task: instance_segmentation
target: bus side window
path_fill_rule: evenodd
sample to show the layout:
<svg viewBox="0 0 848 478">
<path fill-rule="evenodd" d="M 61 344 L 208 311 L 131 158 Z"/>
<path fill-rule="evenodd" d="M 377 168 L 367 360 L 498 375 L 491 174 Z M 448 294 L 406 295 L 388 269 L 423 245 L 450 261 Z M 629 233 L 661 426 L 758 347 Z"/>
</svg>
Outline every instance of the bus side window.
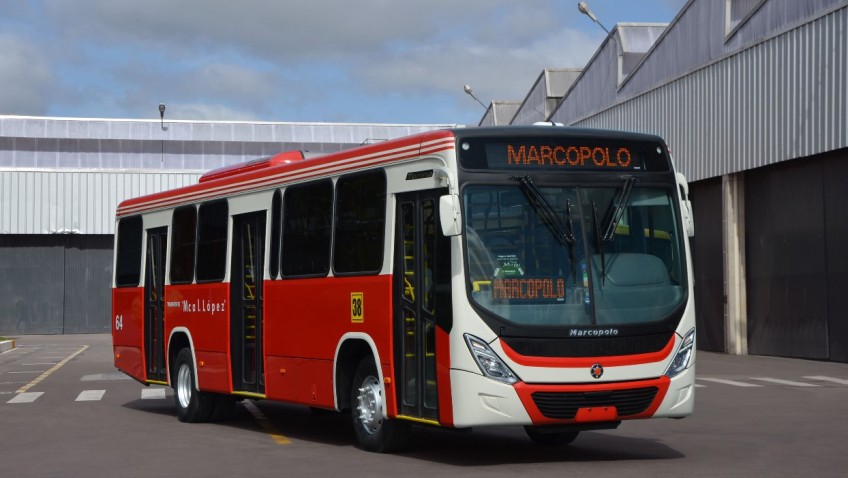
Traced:
<svg viewBox="0 0 848 478">
<path fill-rule="evenodd" d="M 199 210 L 198 243 L 197 247 L 198 255 L 202 260 L 198 261 L 196 273 L 198 282 L 219 282 L 224 280 L 226 266 L 228 212 L 228 204 L 226 199 L 201 204 Z"/>
<path fill-rule="evenodd" d="M 272 216 L 271 225 L 271 236 L 269 266 L 270 270 L 270 279 L 278 279 L 280 272 L 281 238 L 282 222 L 282 195 L 280 190 L 276 190 L 273 195 L 271 212 Z"/>
<path fill-rule="evenodd" d="M 174 212 L 172 220 L 172 241 L 170 271 L 171 284 L 185 284 L 193 282 L 196 244 L 197 211 L 194 205 L 178 207 Z"/>
<path fill-rule="evenodd" d="M 333 204 L 333 189 L 331 180 L 322 180 L 316 182 L 290 187 L 285 191 L 284 200 L 282 259 L 282 273 L 283 277 L 302 276 L 326 276 L 329 271 Z"/>
<path fill-rule="evenodd" d="M 333 262 L 334 272 L 339 274 L 378 273 L 382 267 L 385 229 L 386 203 L 386 177 L 382 170 L 374 172 L 344 176 L 339 179 L 336 186 L 336 217 Z"/>
<path fill-rule="evenodd" d="M 142 220 L 141 216 L 134 216 L 121 219 L 118 225 L 117 251 L 115 273 L 115 282 L 118 287 L 135 287 L 139 286 L 141 267 L 142 235 Z"/>
</svg>

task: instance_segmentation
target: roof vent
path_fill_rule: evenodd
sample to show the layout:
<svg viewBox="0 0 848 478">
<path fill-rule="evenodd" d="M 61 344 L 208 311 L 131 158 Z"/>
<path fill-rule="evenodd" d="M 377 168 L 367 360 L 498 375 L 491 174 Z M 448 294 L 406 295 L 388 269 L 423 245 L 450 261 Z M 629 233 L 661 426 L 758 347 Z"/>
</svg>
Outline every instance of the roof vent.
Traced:
<svg viewBox="0 0 848 478">
<path fill-rule="evenodd" d="M 304 155 L 302 151 L 296 150 L 281 153 L 274 156 L 236 164 L 208 171 L 200 177 L 199 182 L 201 183 L 250 172 L 299 161 L 304 159 Z"/>
</svg>

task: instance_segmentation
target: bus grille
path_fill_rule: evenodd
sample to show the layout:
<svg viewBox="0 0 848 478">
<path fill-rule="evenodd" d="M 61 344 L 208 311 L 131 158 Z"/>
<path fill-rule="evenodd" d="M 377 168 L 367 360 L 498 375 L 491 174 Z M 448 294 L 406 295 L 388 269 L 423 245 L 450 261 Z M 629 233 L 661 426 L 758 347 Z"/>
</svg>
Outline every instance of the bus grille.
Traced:
<svg viewBox="0 0 848 478">
<path fill-rule="evenodd" d="M 531 395 L 536 405 L 545 417 L 553 419 L 574 419 L 578 409 L 592 407 L 615 406 L 619 417 L 625 417 L 639 414 L 647 410 L 658 392 L 658 387 L 648 387 L 646 388 L 590 392 L 535 392 Z"/>
<path fill-rule="evenodd" d="M 672 332 L 654 335 L 631 337 L 597 338 L 567 339 L 548 339 L 501 337 L 504 342 L 517 353 L 524 356 L 541 357 L 560 357 L 564 358 L 617 356 L 650 353 L 662 350 L 672 338 Z"/>
</svg>

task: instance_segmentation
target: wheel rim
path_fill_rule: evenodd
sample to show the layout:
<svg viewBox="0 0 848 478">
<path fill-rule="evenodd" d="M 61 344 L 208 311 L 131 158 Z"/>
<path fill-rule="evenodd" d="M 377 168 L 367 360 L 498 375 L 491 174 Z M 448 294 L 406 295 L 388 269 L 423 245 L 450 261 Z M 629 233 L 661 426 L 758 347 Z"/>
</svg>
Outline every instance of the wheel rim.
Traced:
<svg viewBox="0 0 848 478">
<path fill-rule="evenodd" d="M 382 414 L 383 402 L 382 391 L 379 381 L 376 377 L 370 376 L 364 379 L 358 390 L 356 413 L 363 428 L 368 434 L 373 434 L 379 431 L 383 419 Z"/>
<path fill-rule="evenodd" d="M 188 408 L 191 398 L 192 391 L 191 388 L 191 369 L 187 364 L 183 363 L 178 370 L 177 383 L 177 387 L 176 392 L 181 408 Z"/>
</svg>

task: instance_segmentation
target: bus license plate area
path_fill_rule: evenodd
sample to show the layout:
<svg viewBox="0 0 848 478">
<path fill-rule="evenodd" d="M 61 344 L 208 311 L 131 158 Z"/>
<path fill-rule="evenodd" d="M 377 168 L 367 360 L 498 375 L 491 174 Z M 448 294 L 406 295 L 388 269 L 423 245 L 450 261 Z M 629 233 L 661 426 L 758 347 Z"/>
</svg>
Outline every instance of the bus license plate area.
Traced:
<svg viewBox="0 0 848 478">
<path fill-rule="evenodd" d="M 578 423 L 602 422 L 609 421 L 614 421 L 618 419 L 618 415 L 617 408 L 613 406 L 606 406 L 602 407 L 590 407 L 578 409 L 574 419 Z"/>
</svg>

